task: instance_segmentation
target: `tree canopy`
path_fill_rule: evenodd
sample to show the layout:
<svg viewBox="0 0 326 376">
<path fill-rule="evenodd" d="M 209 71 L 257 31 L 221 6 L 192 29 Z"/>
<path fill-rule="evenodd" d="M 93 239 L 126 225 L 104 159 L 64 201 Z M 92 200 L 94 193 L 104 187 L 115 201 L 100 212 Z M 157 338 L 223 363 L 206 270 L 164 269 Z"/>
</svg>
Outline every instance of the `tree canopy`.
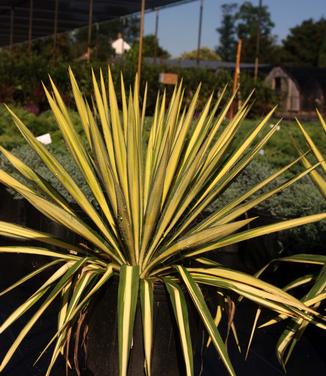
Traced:
<svg viewBox="0 0 326 376">
<path fill-rule="evenodd" d="M 235 53 L 235 45 L 237 39 L 241 39 L 243 44 L 242 53 L 242 61 L 247 62 L 253 62 L 256 56 L 257 42 L 257 38 L 258 32 L 260 41 L 259 56 L 261 62 L 275 62 L 275 57 L 277 58 L 275 51 L 276 47 L 275 38 L 272 34 L 272 30 L 274 26 L 270 13 L 267 6 L 257 6 L 246 0 L 240 7 L 237 3 L 226 3 L 221 6 L 222 12 L 222 20 L 221 25 L 217 30 L 220 35 L 220 43 L 217 50 L 225 61 L 234 59 Z"/>
<path fill-rule="evenodd" d="M 211 49 L 207 47 L 203 47 L 199 49 L 199 59 L 203 60 L 214 61 L 220 61 L 221 59 L 221 57 L 215 52 Z M 179 58 L 184 60 L 187 59 L 193 60 L 197 59 L 197 50 L 198 49 L 187 52 L 184 52 Z"/>
<path fill-rule="evenodd" d="M 274 58 L 274 54 L 275 38 L 272 34 L 272 30 L 274 26 L 270 13 L 267 6 L 256 6 L 246 0 L 240 7 L 235 16 L 237 21 L 236 28 L 237 37 L 242 40 L 242 60 L 246 62 L 254 61 L 256 56 L 257 36 L 259 32 L 260 43 L 259 50 L 259 58 L 260 62 L 271 62 Z"/>
<path fill-rule="evenodd" d="M 235 30 L 235 20 L 236 22 L 235 12 L 238 7 L 237 3 L 228 3 L 226 4 L 222 4 L 221 8 L 222 12 L 222 21 L 220 26 L 216 29 L 220 36 L 219 40 L 220 40 L 219 46 L 216 49 L 216 51 L 221 57 L 224 61 L 229 61 L 234 60 L 235 54 L 236 39 Z"/>
<path fill-rule="evenodd" d="M 319 67 L 326 67 L 326 19 L 322 18 L 318 22 L 311 19 L 306 20 L 296 27 L 290 29 L 290 32 L 283 42 L 284 50 L 284 62 Z"/>
</svg>

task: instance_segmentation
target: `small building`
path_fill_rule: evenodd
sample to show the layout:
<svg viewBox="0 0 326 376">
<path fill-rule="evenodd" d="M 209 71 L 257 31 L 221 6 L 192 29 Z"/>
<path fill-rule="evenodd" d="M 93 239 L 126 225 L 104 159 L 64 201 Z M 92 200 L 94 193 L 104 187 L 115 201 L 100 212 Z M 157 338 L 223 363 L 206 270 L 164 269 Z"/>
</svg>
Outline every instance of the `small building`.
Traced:
<svg viewBox="0 0 326 376">
<path fill-rule="evenodd" d="M 275 91 L 281 98 L 280 110 L 288 113 L 309 112 L 314 111 L 317 107 L 320 111 L 324 112 L 326 108 L 326 68 L 302 67 L 274 67 L 267 76 L 265 80 Z"/>
</svg>

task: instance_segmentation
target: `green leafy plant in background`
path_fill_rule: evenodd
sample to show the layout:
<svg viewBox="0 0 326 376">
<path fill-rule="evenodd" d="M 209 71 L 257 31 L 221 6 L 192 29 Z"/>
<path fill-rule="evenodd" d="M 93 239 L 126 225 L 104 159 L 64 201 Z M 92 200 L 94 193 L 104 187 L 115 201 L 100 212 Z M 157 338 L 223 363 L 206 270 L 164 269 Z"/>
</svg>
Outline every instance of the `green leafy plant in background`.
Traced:
<svg viewBox="0 0 326 376">
<path fill-rule="evenodd" d="M 325 212 L 256 228 L 246 228 L 256 219 L 241 217 L 256 205 L 291 185 L 310 172 L 315 166 L 301 172 L 277 186 L 256 196 L 258 192 L 301 161 L 300 157 L 209 215 L 206 210 L 246 167 L 276 131 L 278 124 L 268 127 L 273 109 L 235 149 L 229 147 L 250 107 L 248 98 L 233 118 L 222 127 L 232 102 L 232 97 L 222 105 L 223 91 L 214 104 L 212 95 L 199 115 L 195 117 L 196 105 L 199 99 L 199 87 L 187 108 L 182 105 L 184 92 L 181 84 L 176 87 L 168 106 L 165 93 L 158 95 L 149 133 L 145 130 L 146 89 L 142 106 L 139 102 L 139 85 L 136 78 L 134 90 L 127 93 L 121 79 L 121 113 L 110 70 L 107 81 L 101 71 L 99 81 L 93 72 L 93 86 L 94 96 L 91 104 L 83 97 L 72 71 L 69 71 L 72 90 L 84 134 L 85 143 L 76 130 L 74 122 L 56 86 L 51 81 L 51 92 L 45 88 L 46 96 L 72 157 L 84 178 L 93 200 L 89 198 L 60 163 L 33 135 L 20 119 L 9 109 L 16 125 L 26 140 L 79 207 L 79 215 L 75 212 L 70 203 L 40 175 L 2 146 L 1 151 L 19 173 L 33 185 L 27 185 L 0 169 L 0 181 L 15 190 L 46 216 L 83 238 L 79 244 L 70 244 L 49 234 L 0 221 L 0 234 L 17 240 L 28 239 L 40 242 L 40 246 L 1 246 L 0 253 L 21 253 L 48 256 L 51 261 L 3 291 L 2 296 L 26 281 L 55 266 L 56 270 L 40 287 L 0 325 L 0 334 L 32 308 L 36 310 L 16 338 L 1 362 L 0 371 L 4 369 L 27 334 L 57 297 L 61 297 L 57 332 L 50 342 L 54 347 L 47 375 L 67 345 L 70 332 L 81 313 L 85 313 L 94 295 L 117 275 L 119 279 L 117 304 L 118 316 L 119 374 L 126 375 L 136 309 L 139 295 L 143 320 L 143 331 L 146 374 L 151 375 L 153 319 L 153 297 L 157 284 L 164 284 L 170 297 L 180 336 L 180 340 L 187 375 L 192 375 L 194 371 L 191 340 L 185 291 L 188 295 L 229 374 L 236 375 L 224 342 L 204 298 L 202 286 L 212 286 L 225 297 L 231 291 L 284 315 L 325 328 L 324 318 L 313 308 L 281 289 L 252 276 L 227 268 L 208 259 L 206 255 L 222 247 L 266 234 L 325 219 Z"/>
</svg>

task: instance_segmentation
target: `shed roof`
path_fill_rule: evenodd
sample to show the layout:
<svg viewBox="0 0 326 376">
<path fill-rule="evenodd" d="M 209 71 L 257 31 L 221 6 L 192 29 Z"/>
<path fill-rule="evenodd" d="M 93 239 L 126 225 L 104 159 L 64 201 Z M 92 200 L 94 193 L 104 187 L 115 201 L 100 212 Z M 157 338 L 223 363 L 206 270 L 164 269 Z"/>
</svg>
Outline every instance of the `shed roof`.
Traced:
<svg viewBox="0 0 326 376">
<path fill-rule="evenodd" d="M 215 70 L 222 69 L 233 70 L 236 64 L 233 62 L 216 61 L 212 61 L 200 59 L 199 65 L 195 59 L 155 59 L 151 57 L 146 57 L 144 60 L 149 64 L 160 65 L 168 67 L 189 68 L 201 68 L 209 70 Z M 240 63 L 240 69 L 247 70 L 254 70 L 255 64 L 251 63 Z M 261 64 L 259 67 L 260 70 L 265 72 L 270 69 L 271 66 L 268 64 Z"/>
<path fill-rule="evenodd" d="M 28 40 L 29 26 L 30 4 L 32 3 L 33 14 L 32 31 L 32 39 L 48 36 L 52 34 L 54 30 L 54 23 L 56 4 L 56 0 L 0 0 L 0 46 L 6 46 L 10 44 L 10 40 L 11 20 L 13 19 L 13 43 L 20 43 Z M 64 32 L 88 25 L 89 0 L 58 0 L 58 32 Z M 93 0 L 93 23 L 96 23 L 110 20 L 139 12 L 141 5 L 141 0 Z M 160 8 L 172 5 L 194 1 L 195 0 L 146 0 L 145 4 L 146 10 Z"/>
</svg>

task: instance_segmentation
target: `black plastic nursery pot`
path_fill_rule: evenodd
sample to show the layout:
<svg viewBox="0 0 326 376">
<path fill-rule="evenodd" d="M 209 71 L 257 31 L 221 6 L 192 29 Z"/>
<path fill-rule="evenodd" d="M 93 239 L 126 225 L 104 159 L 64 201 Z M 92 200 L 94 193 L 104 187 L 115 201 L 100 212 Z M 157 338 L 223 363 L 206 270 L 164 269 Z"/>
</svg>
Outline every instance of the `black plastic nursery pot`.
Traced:
<svg viewBox="0 0 326 376">
<path fill-rule="evenodd" d="M 88 326 L 86 364 L 88 374 L 95 376 L 118 376 L 118 338 L 117 295 L 118 285 L 116 280 L 101 291 L 88 316 Z M 154 294 L 152 366 L 152 376 L 161 375 L 177 376 L 186 375 L 185 371 L 182 351 L 179 339 L 179 333 L 168 294 L 163 284 L 159 283 L 155 285 Z M 130 354 L 128 370 L 128 375 L 135 376 L 145 376 L 144 365 L 143 332 L 140 304 L 138 304 L 134 327 L 134 334 Z M 188 303 L 189 322 L 193 347 L 195 375 L 199 375 L 202 364 L 204 343 L 204 331 L 194 306 Z"/>
</svg>

